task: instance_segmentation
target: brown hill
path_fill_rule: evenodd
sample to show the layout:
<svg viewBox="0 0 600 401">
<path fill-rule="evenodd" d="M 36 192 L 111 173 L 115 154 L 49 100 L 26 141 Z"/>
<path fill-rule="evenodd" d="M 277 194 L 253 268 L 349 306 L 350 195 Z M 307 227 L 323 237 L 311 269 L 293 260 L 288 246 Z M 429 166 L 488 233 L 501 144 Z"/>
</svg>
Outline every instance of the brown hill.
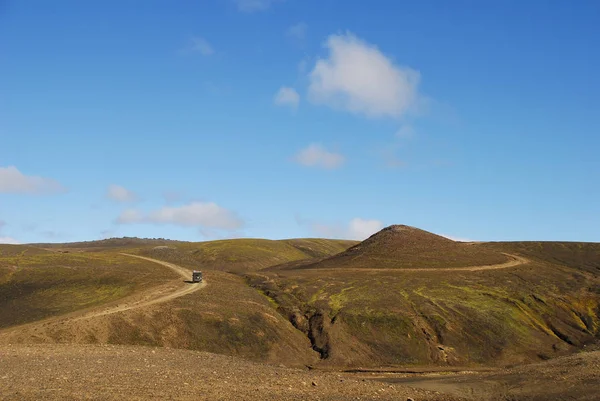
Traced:
<svg viewBox="0 0 600 401">
<path fill-rule="evenodd" d="M 459 242 L 413 227 L 402 225 L 392 225 L 371 236 L 366 240 L 336 255 L 318 261 L 302 262 L 288 265 L 283 268 L 362 268 L 387 269 L 444 268 L 492 265 L 507 262 L 508 258 L 500 252 L 476 244 Z"/>
<path fill-rule="evenodd" d="M 526 256 L 527 258 L 558 265 L 570 266 L 593 273 L 600 273 L 600 243 L 581 242 L 533 241 L 526 241 L 522 242 L 494 242 L 486 243 L 485 247 L 492 249 L 513 253 L 517 253 Z"/>
<path fill-rule="evenodd" d="M 600 245 L 577 243 L 459 243 L 413 227 L 390 226 L 365 241 L 337 255 L 319 260 L 294 262 L 269 268 L 247 277 L 248 282 L 273 299 L 279 312 L 310 339 L 314 349 L 320 353 L 321 363 L 332 366 L 456 365 L 507 365 L 546 359 L 573 352 L 600 340 Z"/>
<path fill-rule="evenodd" d="M 334 255 L 357 243 L 352 241 L 321 239 L 299 239 L 275 240 L 244 238 L 236 239 L 211 241 L 196 243 L 173 243 L 166 246 L 145 247 L 137 249 L 136 253 L 149 257 L 167 261 L 191 268 L 226 271 L 227 272 L 242 273 L 261 270 L 271 266 L 298 260 L 310 260 Z"/>
<path fill-rule="evenodd" d="M 99 240 L 97 240 L 63 243 L 38 243 L 28 244 L 32 247 L 47 249 L 67 249 L 90 250 L 102 250 L 122 248 L 130 248 L 148 246 L 153 246 L 168 245 L 182 243 L 187 243 L 183 241 L 172 240 L 161 238 L 149 238 L 127 237 L 123 237 L 119 238 L 110 238 Z"/>
<path fill-rule="evenodd" d="M 47 254 L 51 252 L 34 246 L 24 245 L 0 244 L 0 258 L 7 257 L 31 256 L 34 255 Z"/>
<path fill-rule="evenodd" d="M 132 344 L 193 349 L 244 357 L 255 361 L 330 368 L 404 366 L 502 366 L 536 361 L 573 353 L 600 340 L 600 262 L 597 244 L 537 243 L 495 243 L 477 244 L 457 243 L 412 227 L 392 226 L 337 257 L 324 259 L 325 264 L 339 259 L 351 268 L 264 269 L 270 264 L 310 256 L 322 257 L 350 243 L 322 240 L 294 240 L 274 241 L 251 239 L 157 245 L 80 252 L 76 249 L 57 249 L 39 254 L 21 254 L 22 248 L 10 248 L 9 256 L 0 257 L 0 296 L 3 326 L 0 330 L 0 343 L 93 343 Z M 154 258 L 204 270 L 207 286 L 201 290 L 163 302 L 110 314 L 93 314 L 82 320 L 80 314 L 131 304 L 159 290 L 184 286 L 181 278 L 171 278 L 171 270 L 117 253 L 151 253 Z M 481 270 L 504 253 L 512 254 L 512 262 Z M 248 272 L 245 277 L 211 269 L 207 266 Z M 369 269 L 374 259 L 382 269 Z"/>
</svg>

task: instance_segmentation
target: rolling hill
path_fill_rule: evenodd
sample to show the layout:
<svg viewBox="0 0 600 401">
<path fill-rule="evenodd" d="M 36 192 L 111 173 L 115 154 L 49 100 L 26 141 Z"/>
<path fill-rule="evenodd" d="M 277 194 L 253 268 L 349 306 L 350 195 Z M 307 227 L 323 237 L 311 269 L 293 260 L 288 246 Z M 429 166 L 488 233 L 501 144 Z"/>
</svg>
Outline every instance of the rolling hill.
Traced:
<svg viewBox="0 0 600 401">
<path fill-rule="evenodd" d="M 268 267 L 282 263 L 331 256 L 343 251 L 356 243 L 355 241 L 315 239 L 267 240 L 263 239 L 233 239 L 194 243 L 175 243 L 167 245 L 139 248 L 134 252 L 150 257 L 175 263 L 192 268 L 215 270 L 238 273 L 261 270 Z"/>
<path fill-rule="evenodd" d="M 507 262 L 507 257 L 500 252 L 468 243 L 457 242 L 441 236 L 413 227 L 402 225 L 392 225 L 373 235 L 364 241 L 338 254 L 315 261 L 308 260 L 287 264 L 287 268 L 317 269 L 333 268 L 338 269 L 345 268 L 362 269 L 405 269 L 466 267 L 480 265 L 492 265 Z M 285 268 L 280 265 L 277 269 Z"/>
<path fill-rule="evenodd" d="M 46 249 L 30 246 L 2 246 L 0 261 L 0 343 L 92 343 L 164 346 L 200 350 L 239 356 L 254 360 L 300 366 L 316 362 L 316 354 L 311 350 L 310 341 L 276 311 L 271 299 L 247 285 L 242 277 L 221 270 L 255 270 L 279 262 L 335 253 L 354 243 L 350 241 L 303 239 L 275 241 L 248 239 L 193 243 L 126 238 L 71 244 L 54 244 Z M 182 284 L 181 278 L 155 263 L 126 256 L 121 253 L 149 255 L 159 260 L 178 263 L 191 269 L 202 268 L 208 286 L 200 291 L 167 302 L 110 314 L 94 314 L 91 319 L 86 317 L 87 311 L 103 307 L 109 309 L 130 303 L 137 304 L 153 294 L 160 295 Z"/>
<path fill-rule="evenodd" d="M 460 243 L 408 226 L 391 226 L 344 252 L 327 258 L 282 264 L 247 276 L 248 282 L 268 295 L 279 305 L 278 310 L 310 339 L 323 364 L 335 366 L 453 365 L 504 365 L 536 361 L 572 352 L 600 339 L 600 287 L 598 245 L 550 243 L 541 245 L 524 243 Z"/>
<path fill-rule="evenodd" d="M 158 286 L 172 280 L 175 276 L 165 269 L 112 252 L 99 254 L 78 252 L 72 253 L 54 252 L 29 246 L 17 245 L 0 245 L 0 329 L 67 313 L 119 300 L 147 288 Z"/>
<path fill-rule="evenodd" d="M 196 350 L 239 357 L 257 362 L 323 369 L 450 369 L 515 366 L 573 354 L 600 342 L 600 243 L 532 242 L 459 243 L 409 226 L 390 226 L 360 243 L 318 239 L 263 240 L 245 239 L 195 243 L 161 240 L 124 239 L 46 246 L 0 246 L 0 345 L 42 343 L 138 345 Z M 152 296 L 189 285 L 156 261 L 204 270 L 207 285 L 198 291 L 142 307 L 128 308 Z M 144 256 L 152 260 L 141 260 L 122 253 Z"/>
</svg>

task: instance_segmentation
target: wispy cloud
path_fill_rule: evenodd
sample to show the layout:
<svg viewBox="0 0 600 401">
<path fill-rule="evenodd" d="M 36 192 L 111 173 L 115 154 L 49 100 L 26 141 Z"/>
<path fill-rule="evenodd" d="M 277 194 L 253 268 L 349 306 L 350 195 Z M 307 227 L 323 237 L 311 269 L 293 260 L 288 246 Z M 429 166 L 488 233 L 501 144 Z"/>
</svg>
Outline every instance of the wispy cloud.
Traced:
<svg viewBox="0 0 600 401">
<path fill-rule="evenodd" d="M 116 222 L 120 224 L 124 224 L 145 223 L 150 222 L 150 219 L 146 216 L 140 211 L 136 209 L 127 209 L 123 211 L 118 217 Z"/>
<path fill-rule="evenodd" d="M 331 238 L 338 238 L 358 240 L 363 240 L 375 233 L 381 230 L 384 226 L 382 222 L 378 220 L 374 220 L 358 218 L 354 218 L 346 224 L 334 224 L 315 222 L 310 223 L 310 227 L 312 231 L 321 236 Z"/>
<path fill-rule="evenodd" d="M 398 168 L 403 168 L 408 167 L 409 163 L 405 160 L 402 159 L 398 157 L 392 152 L 384 152 L 383 154 L 383 158 L 385 166 L 385 167 L 393 169 Z"/>
<path fill-rule="evenodd" d="M 205 38 L 197 36 L 193 36 L 189 41 L 184 48 L 179 51 L 183 54 L 189 54 L 198 53 L 204 56 L 210 56 L 216 53 L 212 46 Z"/>
<path fill-rule="evenodd" d="M 281 106 L 288 106 L 294 109 L 298 108 L 300 100 L 300 97 L 298 93 L 294 88 L 284 86 L 279 89 L 274 98 L 274 104 Z"/>
<path fill-rule="evenodd" d="M 127 209 L 121 213 L 116 222 L 120 224 L 148 223 L 161 224 L 170 224 L 187 227 L 198 227 L 203 229 L 235 230 L 244 226 L 244 221 L 233 212 L 214 203 L 210 202 L 192 202 L 185 205 L 175 207 L 165 206 L 159 209 L 145 213 L 137 209 Z"/>
<path fill-rule="evenodd" d="M 309 58 L 308 57 L 304 57 L 298 64 L 297 69 L 298 67 L 298 73 L 303 75 L 305 74 L 308 67 L 309 62 Z"/>
<path fill-rule="evenodd" d="M 164 191 L 162 195 L 164 200 L 167 204 L 170 204 L 181 201 L 184 197 L 182 192 L 176 191 Z"/>
<path fill-rule="evenodd" d="M 450 239 L 454 241 L 463 242 L 477 242 L 474 240 L 462 237 L 450 236 L 452 235 L 439 234 L 442 236 L 446 238 Z"/>
<path fill-rule="evenodd" d="M 419 72 L 407 67 L 397 65 L 376 47 L 360 39 L 351 33 L 329 36 L 325 45 L 330 52 L 327 58 L 318 60 L 309 76 L 309 98 L 312 102 L 329 106 L 333 108 L 373 117 L 388 117 L 399 118 L 413 110 L 419 102 L 418 87 L 420 76 Z"/>
<path fill-rule="evenodd" d="M 29 176 L 22 173 L 14 166 L 10 166 L 6 167 L 0 167 L 0 193 L 24 194 L 39 195 L 53 194 L 66 192 L 66 188 L 57 181 L 53 179 L 36 176 Z"/>
<path fill-rule="evenodd" d="M 305 39 L 307 32 L 308 26 L 307 24 L 303 22 L 299 22 L 299 23 L 293 25 L 289 27 L 286 31 L 286 35 L 289 37 L 296 39 L 301 40 Z"/>
<path fill-rule="evenodd" d="M 0 236 L 0 244 L 19 244 L 20 242 L 13 238 L 8 236 Z M 0 221 L 0 232 L 7 224 L 5 221 L 1 220 Z"/>
<path fill-rule="evenodd" d="M 414 128 L 410 125 L 406 124 L 404 124 L 396 131 L 395 136 L 396 138 L 403 139 L 409 139 L 414 137 L 415 136 L 415 132 Z"/>
<path fill-rule="evenodd" d="M 19 244 L 21 243 L 17 240 L 11 237 L 4 236 L 0 236 L 0 244 Z"/>
<path fill-rule="evenodd" d="M 237 6 L 239 11 L 251 13 L 251 12 L 262 11 L 267 9 L 273 4 L 278 1 L 284 1 L 282 0 L 234 0 Z"/>
<path fill-rule="evenodd" d="M 99 239 L 107 239 L 112 238 L 116 236 L 116 231 L 113 229 L 105 229 L 100 232 Z"/>
<path fill-rule="evenodd" d="M 137 195 L 132 191 L 125 188 L 125 187 L 113 184 L 108 187 L 106 195 L 109 199 L 119 202 L 132 202 L 138 199 Z"/>
<path fill-rule="evenodd" d="M 311 144 L 306 148 L 301 150 L 294 158 L 296 162 L 304 166 L 311 167 L 317 167 L 327 169 L 333 169 L 341 167 L 345 161 L 345 157 L 341 154 L 328 151 L 319 144 Z"/>
</svg>

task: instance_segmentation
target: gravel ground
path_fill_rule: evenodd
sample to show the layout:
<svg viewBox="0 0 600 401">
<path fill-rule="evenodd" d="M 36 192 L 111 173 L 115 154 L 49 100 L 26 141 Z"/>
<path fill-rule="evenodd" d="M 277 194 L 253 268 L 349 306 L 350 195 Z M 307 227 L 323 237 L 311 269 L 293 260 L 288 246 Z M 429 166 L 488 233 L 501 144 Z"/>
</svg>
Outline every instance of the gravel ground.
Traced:
<svg viewBox="0 0 600 401">
<path fill-rule="evenodd" d="M 175 400 L 406 400 L 410 397 L 416 401 L 431 400 L 456 400 L 460 399 L 430 391 L 366 380 L 351 375 L 294 369 L 254 363 L 231 357 L 201 352 L 174 349 L 127 346 L 46 344 L 42 345 L 0 345 L 0 400 L 146 400 L 150 399 Z"/>
</svg>

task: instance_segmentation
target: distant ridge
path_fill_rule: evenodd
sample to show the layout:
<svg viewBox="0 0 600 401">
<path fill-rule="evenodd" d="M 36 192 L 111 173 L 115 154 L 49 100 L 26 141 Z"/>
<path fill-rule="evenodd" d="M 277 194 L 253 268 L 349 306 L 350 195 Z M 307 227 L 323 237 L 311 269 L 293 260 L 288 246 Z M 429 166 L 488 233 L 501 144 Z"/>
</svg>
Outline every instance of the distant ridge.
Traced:
<svg viewBox="0 0 600 401">
<path fill-rule="evenodd" d="M 384 268 L 398 269 L 409 268 L 442 268 L 497 264 L 507 262 L 507 257 L 501 253 L 475 244 L 458 242 L 415 227 L 404 225 L 391 225 L 374 234 L 364 241 L 337 255 L 312 263 L 297 264 L 291 268 Z"/>
<path fill-rule="evenodd" d="M 163 238 L 149 238 L 127 237 L 122 237 L 118 238 L 114 237 L 105 239 L 97 240 L 83 241 L 63 243 L 33 243 L 28 245 L 44 248 L 107 248 L 130 247 L 170 244 L 179 243 L 187 243 L 187 241 L 172 240 Z"/>
</svg>

